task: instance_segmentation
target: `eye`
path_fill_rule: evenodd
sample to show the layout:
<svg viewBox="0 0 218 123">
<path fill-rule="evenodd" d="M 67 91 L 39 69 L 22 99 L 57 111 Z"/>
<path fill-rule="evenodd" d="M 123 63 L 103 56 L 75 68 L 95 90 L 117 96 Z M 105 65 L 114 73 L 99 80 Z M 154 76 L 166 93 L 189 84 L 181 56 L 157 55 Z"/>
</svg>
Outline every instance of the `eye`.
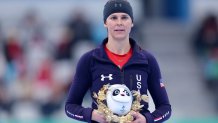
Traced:
<svg viewBox="0 0 218 123">
<path fill-rule="evenodd" d="M 130 96 L 129 92 L 126 90 L 123 91 L 125 92 L 127 96 Z"/>
<path fill-rule="evenodd" d="M 117 88 L 115 91 L 114 89 L 113 96 L 117 96 L 120 92 L 119 88 L 118 90 Z"/>
<path fill-rule="evenodd" d="M 118 19 L 117 18 L 116 16 L 113 16 L 109 19 L 114 20 Z"/>
<path fill-rule="evenodd" d="M 122 16 L 121 20 L 122 18 L 122 20 L 126 20 L 130 18 L 127 16 Z"/>
</svg>

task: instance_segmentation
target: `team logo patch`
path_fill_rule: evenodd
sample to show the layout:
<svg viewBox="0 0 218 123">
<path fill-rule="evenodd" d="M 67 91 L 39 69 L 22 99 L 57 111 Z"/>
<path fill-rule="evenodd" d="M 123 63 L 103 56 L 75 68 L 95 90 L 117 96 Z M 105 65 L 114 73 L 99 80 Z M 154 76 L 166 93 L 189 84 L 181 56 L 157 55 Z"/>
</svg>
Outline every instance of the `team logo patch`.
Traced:
<svg viewBox="0 0 218 123">
<path fill-rule="evenodd" d="M 161 89 L 163 87 L 165 87 L 165 86 L 162 79 L 160 79 L 160 85 Z"/>
<path fill-rule="evenodd" d="M 108 76 L 101 74 L 101 81 L 104 81 L 106 79 L 112 80 L 113 79 L 112 75 L 114 74 L 109 74 Z"/>
<path fill-rule="evenodd" d="M 122 6 L 121 2 L 120 4 L 115 3 L 114 6 L 117 7 L 122 7 Z"/>
<path fill-rule="evenodd" d="M 141 83 L 142 85 L 141 79 L 142 81 L 142 76 L 138 74 L 136 74 L 137 85 L 137 89 L 140 90 L 142 86 Z"/>
</svg>

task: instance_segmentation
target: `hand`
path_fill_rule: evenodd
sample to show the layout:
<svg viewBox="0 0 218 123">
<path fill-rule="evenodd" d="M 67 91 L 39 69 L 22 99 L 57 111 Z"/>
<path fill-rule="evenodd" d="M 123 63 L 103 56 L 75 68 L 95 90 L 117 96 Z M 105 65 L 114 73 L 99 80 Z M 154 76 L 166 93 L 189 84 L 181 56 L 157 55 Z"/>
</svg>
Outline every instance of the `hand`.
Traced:
<svg viewBox="0 0 218 123">
<path fill-rule="evenodd" d="M 131 123 L 147 123 L 146 120 L 146 119 L 143 115 L 138 112 L 136 112 L 132 111 L 131 114 L 134 118 L 134 121 Z"/>
<path fill-rule="evenodd" d="M 92 112 L 92 120 L 95 121 L 99 122 L 100 123 L 107 123 L 106 120 L 105 115 L 102 113 L 94 109 Z"/>
</svg>

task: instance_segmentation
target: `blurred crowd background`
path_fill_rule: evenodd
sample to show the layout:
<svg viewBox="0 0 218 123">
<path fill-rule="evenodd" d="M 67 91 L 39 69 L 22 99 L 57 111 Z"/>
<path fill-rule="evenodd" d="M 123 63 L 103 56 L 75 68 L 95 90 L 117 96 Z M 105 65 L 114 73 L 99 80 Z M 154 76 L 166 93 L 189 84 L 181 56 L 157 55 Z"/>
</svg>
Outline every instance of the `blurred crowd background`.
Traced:
<svg viewBox="0 0 218 123">
<path fill-rule="evenodd" d="M 76 64 L 82 54 L 98 46 L 107 34 L 106 30 L 103 25 L 103 6 L 107 0 L 7 0 L 1 0 L 0 3 L 0 123 L 58 123 L 62 122 L 67 123 L 74 123 L 78 122 L 67 117 L 64 112 L 64 105 L 68 90 L 72 81 Z M 133 7 L 135 19 L 133 28 L 131 34 L 143 48 L 149 50 L 158 60 L 172 106 L 173 112 L 171 119 L 167 123 L 218 123 L 218 19 L 218 1 L 214 0 L 129 0 Z M 90 102 L 90 98 L 85 97 L 83 106 L 88 106 Z M 154 110 L 154 106 L 151 99 L 150 111 Z"/>
</svg>

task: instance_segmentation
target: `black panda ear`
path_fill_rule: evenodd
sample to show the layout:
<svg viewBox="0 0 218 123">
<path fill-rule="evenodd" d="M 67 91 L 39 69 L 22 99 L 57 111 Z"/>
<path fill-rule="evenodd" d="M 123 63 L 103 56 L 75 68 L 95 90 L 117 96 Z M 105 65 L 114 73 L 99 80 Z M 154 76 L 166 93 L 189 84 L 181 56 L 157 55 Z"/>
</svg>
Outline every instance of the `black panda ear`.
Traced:
<svg viewBox="0 0 218 123">
<path fill-rule="evenodd" d="M 114 90 L 112 95 L 115 96 L 119 95 L 120 91 L 119 89 L 116 89 Z"/>
</svg>

